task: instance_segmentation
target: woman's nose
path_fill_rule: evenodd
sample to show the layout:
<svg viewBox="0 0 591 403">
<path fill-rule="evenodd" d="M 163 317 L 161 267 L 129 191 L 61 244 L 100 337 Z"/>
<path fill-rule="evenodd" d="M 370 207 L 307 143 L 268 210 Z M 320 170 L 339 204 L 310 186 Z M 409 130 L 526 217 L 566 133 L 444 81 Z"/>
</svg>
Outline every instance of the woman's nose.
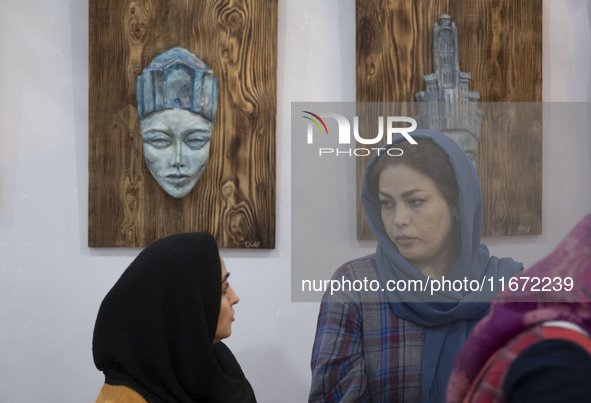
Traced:
<svg viewBox="0 0 591 403">
<path fill-rule="evenodd" d="M 410 213 L 408 209 L 404 205 L 400 206 L 401 205 L 397 206 L 396 210 L 394 214 L 394 224 L 398 226 L 403 226 L 408 224 L 409 222 L 410 217 Z"/>
<path fill-rule="evenodd" d="M 240 300 L 239 296 L 238 295 L 234 290 L 232 287 L 231 292 L 231 297 L 230 301 L 232 305 L 233 305 L 237 304 Z"/>
</svg>

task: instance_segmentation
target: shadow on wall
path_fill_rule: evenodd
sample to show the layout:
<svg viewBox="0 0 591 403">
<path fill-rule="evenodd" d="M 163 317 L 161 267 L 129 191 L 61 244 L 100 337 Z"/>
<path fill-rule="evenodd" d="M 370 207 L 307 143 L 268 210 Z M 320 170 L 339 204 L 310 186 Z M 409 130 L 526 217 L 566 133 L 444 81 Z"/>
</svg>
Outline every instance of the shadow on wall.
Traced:
<svg viewBox="0 0 591 403">
<path fill-rule="evenodd" d="M 591 70 L 590 68 L 588 72 L 589 74 L 588 86 L 587 95 L 587 102 L 591 104 Z M 587 14 L 590 28 L 591 26 L 591 1 L 589 1 L 588 3 L 587 10 Z M 591 43 L 591 28 L 588 32 L 590 37 L 589 43 Z M 587 115 L 590 121 L 591 123 L 591 116 Z M 591 48 L 587 50 L 591 53 Z"/>
<path fill-rule="evenodd" d="M 12 83 L 8 84 L 1 89 L 3 94 L 11 94 L 3 97 L 0 101 L 0 119 L 3 133 L 0 137 L 0 229 L 12 229 L 15 212 L 16 186 L 17 170 L 20 140 L 23 137 L 17 134 L 22 132 L 21 115 L 21 109 L 12 107 L 15 105 L 23 105 L 22 96 L 24 89 L 23 78 L 16 78 Z M 10 102 L 10 106 L 6 104 Z"/>
<path fill-rule="evenodd" d="M 89 13 L 88 2 L 71 1 L 69 9 L 70 26 L 72 33 L 71 37 L 72 61 L 72 86 L 74 102 L 71 113 L 73 117 L 72 127 L 75 133 L 76 165 L 76 183 L 78 191 L 78 200 L 79 244 L 81 252 L 87 250 L 88 240 L 88 157 L 89 153 L 88 146 L 88 31 L 88 17 Z"/>
<path fill-rule="evenodd" d="M 13 228 L 13 224 L 15 211 L 15 200 L 16 196 L 15 189 L 15 180 L 11 180 L 10 178 L 15 178 L 16 174 L 16 169 L 15 152 L 15 146 L 6 144 L 5 142 L 0 142 L 0 150 L 11 150 L 11 156 L 7 156 L 8 152 L 0 154 L 0 156 L 4 163 L 0 164 L 0 229 L 8 230 Z"/>
<path fill-rule="evenodd" d="M 587 123 L 588 133 L 591 133 L 591 67 L 588 72 L 589 76 L 587 94 L 586 100 L 587 102 L 587 109 L 589 113 L 587 113 Z M 589 1 L 587 7 L 587 15 L 590 28 L 591 26 L 591 1 Z M 588 151 L 589 155 L 588 156 L 591 162 L 591 140 L 588 144 Z M 591 43 L 591 29 L 587 32 L 589 32 L 589 43 Z M 591 52 L 591 47 L 587 50 Z"/>
</svg>

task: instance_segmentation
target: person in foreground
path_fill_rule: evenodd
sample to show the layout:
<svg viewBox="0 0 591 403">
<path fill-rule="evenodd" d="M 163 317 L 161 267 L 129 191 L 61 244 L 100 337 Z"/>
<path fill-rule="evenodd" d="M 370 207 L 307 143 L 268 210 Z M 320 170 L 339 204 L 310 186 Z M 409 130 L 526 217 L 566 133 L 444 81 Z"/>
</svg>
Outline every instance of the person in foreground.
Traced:
<svg viewBox="0 0 591 403">
<path fill-rule="evenodd" d="M 480 244 L 482 217 L 482 197 L 475 167 L 455 142 L 441 133 L 425 130 L 417 130 L 411 133 L 418 145 L 411 145 L 400 135 L 393 138 L 390 154 L 385 148 L 371 160 L 366 170 L 361 191 L 361 199 L 370 228 L 378 243 L 375 254 L 348 262 L 336 271 L 332 279 L 379 281 L 380 288 L 377 292 L 348 290 L 325 295 L 321 304 L 312 356 L 312 381 L 309 402 L 440 402 L 445 400 L 445 390 L 454 359 L 475 323 L 487 313 L 492 291 L 473 292 L 459 291 L 434 292 L 432 298 L 429 291 L 409 291 L 415 281 L 437 284 L 443 279 L 454 280 L 510 277 L 522 269 L 522 265 L 508 258 L 500 259 L 490 256 L 486 246 Z M 398 290 L 390 290 L 392 285 L 399 286 Z"/>
<path fill-rule="evenodd" d="M 447 402 L 556 402 L 587 402 L 591 401 L 591 301 L 591 214 L 582 219 L 579 223 L 557 247 L 551 254 L 520 275 L 512 285 L 497 295 L 491 306 L 490 312 L 476 327 L 457 357 L 447 390 Z"/>
<path fill-rule="evenodd" d="M 213 402 L 256 402 L 254 392 L 233 355 L 221 340 L 230 336 L 234 311 L 233 306 L 240 300 L 228 282 L 228 274 L 219 254 L 216 242 L 210 234 L 203 232 L 176 234 L 153 242 L 137 256 L 103 300 L 98 313 L 93 336 L 93 354 L 96 367 L 105 374 L 105 381 L 96 402 L 130 403 Z"/>
</svg>

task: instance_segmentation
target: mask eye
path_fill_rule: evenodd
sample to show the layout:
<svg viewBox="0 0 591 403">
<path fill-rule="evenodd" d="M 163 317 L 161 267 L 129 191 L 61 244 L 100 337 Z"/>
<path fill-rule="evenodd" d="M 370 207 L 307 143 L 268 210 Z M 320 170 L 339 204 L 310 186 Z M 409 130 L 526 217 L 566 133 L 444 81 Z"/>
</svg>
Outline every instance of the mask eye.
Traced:
<svg viewBox="0 0 591 403">
<path fill-rule="evenodd" d="M 145 144 L 148 144 L 153 147 L 159 149 L 163 149 L 168 147 L 172 145 L 172 141 L 168 135 L 162 132 L 150 132 L 146 135 L 145 135 L 143 140 Z"/>
<path fill-rule="evenodd" d="M 202 148 L 210 141 L 210 137 L 207 132 L 197 131 L 191 133 L 185 138 L 184 143 L 190 148 L 194 150 L 198 150 Z"/>
</svg>

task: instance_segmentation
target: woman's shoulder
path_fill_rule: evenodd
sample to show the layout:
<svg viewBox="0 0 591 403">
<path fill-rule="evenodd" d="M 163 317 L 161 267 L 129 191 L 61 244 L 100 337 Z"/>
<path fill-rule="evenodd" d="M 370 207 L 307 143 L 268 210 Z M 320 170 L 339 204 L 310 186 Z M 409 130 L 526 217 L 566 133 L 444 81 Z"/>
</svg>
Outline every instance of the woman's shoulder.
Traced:
<svg viewBox="0 0 591 403">
<path fill-rule="evenodd" d="M 364 302 L 379 301 L 382 293 L 376 292 L 380 289 L 375 260 L 375 254 L 372 254 L 351 260 L 343 264 L 335 271 L 330 280 L 325 280 L 323 302 L 340 302 L 357 303 Z"/>
<path fill-rule="evenodd" d="M 490 255 L 489 249 L 485 244 L 481 244 L 479 252 L 479 261 L 482 266 L 486 268 L 487 271 L 494 271 L 499 276 L 512 276 L 524 270 L 523 263 L 515 260 L 511 257 L 499 257 Z"/>
<path fill-rule="evenodd" d="M 122 385 L 111 385 L 105 383 L 100 391 L 95 403 L 147 403 L 147 401 L 138 393 L 134 390 L 126 386 Z"/>
<path fill-rule="evenodd" d="M 375 253 L 369 255 L 357 258 L 349 261 L 341 265 L 334 273 L 331 280 L 339 280 L 343 277 L 352 280 L 373 279 L 377 278 L 375 258 Z"/>
</svg>

